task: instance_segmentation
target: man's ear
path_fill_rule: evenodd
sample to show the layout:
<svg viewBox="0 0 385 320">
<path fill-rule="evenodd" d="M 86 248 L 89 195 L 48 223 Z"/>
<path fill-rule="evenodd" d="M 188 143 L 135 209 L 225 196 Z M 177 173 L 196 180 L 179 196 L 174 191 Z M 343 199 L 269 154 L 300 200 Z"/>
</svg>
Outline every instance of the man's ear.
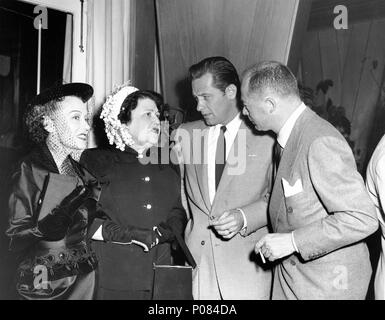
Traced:
<svg viewBox="0 0 385 320">
<path fill-rule="evenodd" d="M 47 116 L 44 116 L 43 121 L 43 125 L 45 130 L 49 133 L 50 133 L 54 132 L 55 126 L 54 128 L 54 123 L 53 123 L 52 119 Z"/>
<path fill-rule="evenodd" d="M 274 113 L 276 111 L 277 107 L 277 101 L 273 98 L 268 96 L 268 97 L 265 98 L 265 102 L 267 106 L 268 112 L 270 113 Z"/>
<path fill-rule="evenodd" d="M 237 94 L 237 87 L 233 84 L 231 84 L 227 86 L 225 90 L 225 93 L 228 99 L 235 99 Z"/>
</svg>

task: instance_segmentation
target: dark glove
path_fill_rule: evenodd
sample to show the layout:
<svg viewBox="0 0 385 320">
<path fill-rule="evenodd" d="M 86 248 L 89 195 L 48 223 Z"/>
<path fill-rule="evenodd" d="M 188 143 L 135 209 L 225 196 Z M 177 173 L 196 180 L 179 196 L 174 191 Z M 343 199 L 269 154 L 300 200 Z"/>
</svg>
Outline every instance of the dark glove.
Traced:
<svg viewBox="0 0 385 320">
<path fill-rule="evenodd" d="M 171 228 L 167 223 L 163 222 L 156 226 L 156 230 L 159 236 L 159 244 L 165 243 L 167 242 L 171 243 L 172 242 L 176 239 L 175 235 Z"/>
<path fill-rule="evenodd" d="M 175 232 L 172 230 L 179 230 L 174 228 L 168 223 L 163 222 L 156 226 L 156 227 L 159 237 L 159 244 L 166 243 L 166 242 L 171 244 L 171 248 L 175 251 L 178 251 L 180 248 L 179 244 L 176 238 Z"/>
<path fill-rule="evenodd" d="M 78 186 L 66 197 L 62 201 L 59 206 L 52 210 L 52 212 L 38 222 L 37 226 L 39 231 L 41 232 L 44 238 L 50 241 L 56 241 L 60 240 L 64 238 L 70 226 L 77 211 L 84 203 L 89 196 L 89 190 L 88 190 L 82 186 Z"/>
<path fill-rule="evenodd" d="M 157 231 L 143 228 L 138 228 L 130 226 L 126 227 L 121 226 L 112 221 L 108 220 L 103 223 L 102 231 L 102 235 L 104 240 L 110 242 L 125 244 L 136 244 L 140 246 L 147 252 L 154 247 L 159 243 Z"/>
<path fill-rule="evenodd" d="M 89 197 L 97 202 L 99 200 L 101 193 L 101 185 L 99 181 L 97 180 L 89 180 L 87 184 L 86 182 L 85 185 L 89 190 L 90 191 L 90 195 Z"/>
<path fill-rule="evenodd" d="M 98 209 L 97 202 L 93 199 L 88 199 L 87 198 L 86 203 L 90 205 L 88 208 L 88 226 L 90 226 L 94 221 L 96 219 L 106 220 L 110 218 L 99 208 Z"/>
<path fill-rule="evenodd" d="M 177 216 L 175 217 L 168 218 L 166 222 L 164 222 L 160 223 L 157 227 L 160 233 L 161 234 L 159 239 L 160 243 L 168 242 L 172 244 L 171 245 L 172 249 L 177 250 L 179 246 L 177 241 L 176 240 L 176 234 L 180 234 L 183 238 L 183 235 L 185 228 L 187 220 Z"/>
</svg>

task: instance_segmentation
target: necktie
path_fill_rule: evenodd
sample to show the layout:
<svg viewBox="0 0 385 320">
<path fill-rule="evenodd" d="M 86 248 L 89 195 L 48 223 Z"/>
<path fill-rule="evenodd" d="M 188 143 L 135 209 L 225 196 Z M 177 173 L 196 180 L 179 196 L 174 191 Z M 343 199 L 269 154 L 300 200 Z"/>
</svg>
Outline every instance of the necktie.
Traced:
<svg viewBox="0 0 385 320">
<path fill-rule="evenodd" d="M 215 175 L 216 189 L 217 189 L 224 169 L 226 161 L 226 143 L 225 136 L 224 134 L 226 130 L 226 126 L 221 126 L 220 131 L 219 137 L 218 137 L 216 150 L 215 167 Z"/>
</svg>

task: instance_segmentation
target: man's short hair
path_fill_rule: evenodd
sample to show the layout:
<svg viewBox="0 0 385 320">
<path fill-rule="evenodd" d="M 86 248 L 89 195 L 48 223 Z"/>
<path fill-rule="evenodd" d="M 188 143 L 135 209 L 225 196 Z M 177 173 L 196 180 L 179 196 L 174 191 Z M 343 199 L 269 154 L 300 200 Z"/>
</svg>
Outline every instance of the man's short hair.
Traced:
<svg viewBox="0 0 385 320">
<path fill-rule="evenodd" d="M 212 74 L 213 80 L 213 86 L 218 89 L 224 92 L 227 87 L 232 84 L 236 86 L 237 90 L 237 101 L 240 102 L 241 100 L 240 84 L 240 80 L 236 69 L 230 61 L 223 57 L 219 56 L 205 58 L 205 59 L 193 65 L 189 69 L 189 76 L 192 81 L 201 77 L 208 73 Z"/>
<path fill-rule="evenodd" d="M 246 70 L 244 74 L 244 78 L 249 78 L 248 89 L 249 92 L 259 92 L 266 89 L 271 90 L 281 96 L 299 96 L 298 82 L 297 82 L 296 78 L 287 66 L 275 61 L 264 61 L 254 65 Z"/>
</svg>

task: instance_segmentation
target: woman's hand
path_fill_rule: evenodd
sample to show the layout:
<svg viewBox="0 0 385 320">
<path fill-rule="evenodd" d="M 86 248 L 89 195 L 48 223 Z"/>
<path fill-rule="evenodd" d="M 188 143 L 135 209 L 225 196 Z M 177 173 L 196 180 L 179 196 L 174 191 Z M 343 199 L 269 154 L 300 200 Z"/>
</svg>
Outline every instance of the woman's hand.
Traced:
<svg viewBox="0 0 385 320">
<path fill-rule="evenodd" d="M 159 226 L 154 227 L 159 237 L 159 244 L 166 243 L 164 242 L 169 242 L 169 243 L 173 242 L 176 238 L 174 233 L 168 224 L 164 222 L 163 222 L 158 225 Z"/>
<path fill-rule="evenodd" d="M 72 191 L 68 196 L 63 199 L 59 206 L 55 208 L 52 212 L 38 222 L 38 229 L 46 240 L 51 241 L 56 241 L 60 240 L 64 238 L 69 228 L 73 221 L 73 218 L 75 214 L 80 207 L 86 200 L 89 196 L 89 191 L 85 188 L 83 186 L 79 186 Z"/>
<path fill-rule="evenodd" d="M 159 243 L 159 236 L 155 229 L 148 229 L 130 226 L 124 227 L 110 220 L 108 220 L 103 223 L 102 230 L 102 236 L 104 241 L 112 242 L 118 244 L 135 244 L 141 246 L 146 253 Z"/>
</svg>

